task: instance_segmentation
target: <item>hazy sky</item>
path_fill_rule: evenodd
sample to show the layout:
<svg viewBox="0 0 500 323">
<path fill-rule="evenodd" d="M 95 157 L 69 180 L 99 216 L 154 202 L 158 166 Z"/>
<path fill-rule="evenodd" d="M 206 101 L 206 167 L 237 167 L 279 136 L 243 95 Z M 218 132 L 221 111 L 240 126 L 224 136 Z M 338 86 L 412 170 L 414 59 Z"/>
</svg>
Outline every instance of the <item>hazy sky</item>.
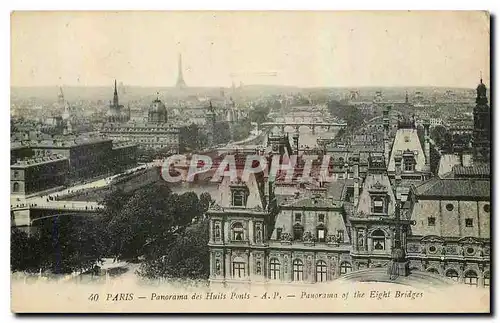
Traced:
<svg viewBox="0 0 500 323">
<path fill-rule="evenodd" d="M 177 57 L 179 52 L 183 54 L 184 76 L 187 86 L 231 86 L 230 73 L 241 73 L 233 79 L 238 84 L 276 84 L 304 86 L 440 86 L 475 87 L 482 71 L 484 81 L 489 85 L 489 17 L 483 12 L 352 12 L 71 12 L 16 12 L 11 17 L 12 34 L 11 85 L 16 86 L 63 85 L 110 85 L 114 79 L 129 85 L 156 86 L 171 86 L 175 84 L 177 73 Z M 277 76 L 259 76 L 254 73 L 275 72 Z"/>
</svg>

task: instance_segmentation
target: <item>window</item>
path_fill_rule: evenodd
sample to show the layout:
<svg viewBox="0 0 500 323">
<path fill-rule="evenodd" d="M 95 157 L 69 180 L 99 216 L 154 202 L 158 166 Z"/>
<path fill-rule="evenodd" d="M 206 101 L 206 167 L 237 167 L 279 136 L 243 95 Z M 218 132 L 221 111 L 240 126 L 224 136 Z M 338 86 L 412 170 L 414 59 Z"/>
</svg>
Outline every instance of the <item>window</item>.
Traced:
<svg viewBox="0 0 500 323">
<path fill-rule="evenodd" d="M 446 210 L 451 211 L 455 208 L 454 207 L 453 204 L 449 203 L 446 205 Z"/>
<path fill-rule="evenodd" d="M 475 249 L 471 247 L 468 247 L 466 250 L 467 254 L 472 255 L 475 253 Z"/>
<path fill-rule="evenodd" d="M 485 272 L 484 275 L 484 287 L 489 287 L 490 285 L 490 274 L 489 272 Z"/>
<path fill-rule="evenodd" d="M 383 231 L 379 229 L 377 229 L 372 233 L 373 249 L 376 250 L 385 250 L 385 235 Z"/>
<path fill-rule="evenodd" d="M 15 170 L 17 171 L 14 171 L 14 178 L 18 178 L 19 175 L 19 171 Z"/>
<path fill-rule="evenodd" d="M 322 227 L 321 227 L 317 229 L 317 240 L 320 242 L 325 242 L 325 229 Z"/>
<path fill-rule="evenodd" d="M 283 229 L 281 228 L 277 228 L 276 231 L 276 239 L 279 240 L 281 239 L 281 237 Z"/>
<path fill-rule="evenodd" d="M 409 136 L 405 136 L 404 139 L 405 142 L 409 142 L 410 140 Z"/>
<path fill-rule="evenodd" d="M 13 185 L 13 191 L 15 192 L 19 192 L 20 188 L 20 187 L 19 183 L 15 182 Z"/>
<path fill-rule="evenodd" d="M 303 263 L 301 260 L 297 259 L 296 258 L 293 262 L 293 281 L 302 281 L 303 279 Z"/>
<path fill-rule="evenodd" d="M 244 238 L 244 231 L 243 226 L 242 224 L 238 222 L 233 225 L 232 230 L 233 235 L 232 236 L 233 240 L 238 241 L 242 241 Z"/>
<path fill-rule="evenodd" d="M 245 206 L 246 204 L 245 197 L 245 192 L 237 190 L 239 191 L 233 191 L 233 206 Z"/>
<path fill-rule="evenodd" d="M 435 226 L 435 222 L 436 218 L 434 217 L 428 217 L 428 226 Z"/>
<path fill-rule="evenodd" d="M 303 236 L 304 229 L 303 228 L 300 224 L 296 224 L 293 229 L 293 236 L 294 240 L 302 240 Z"/>
<path fill-rule="evenodd" d="M 280 263 L 276 258 L 272 258 L 270 261 L 270 275 L 271 279 L 275 280 L 279 280 L 280 278 Z"/>
<path fill-rule="evenodd" d="M 233 277 L 235 277 L 240 278 L 245 277 L 245 263 L 243 262 L 233 262 Z"/>
<path fill-rule="evenodd" d="M 340 275 L 343 275 L 348 273 L 351 272 L 352 268 L 351 264 L 348 262 L 342 262 L 340 265 Z"/>
<path fill-rule="evenodd" d="M 489 204 L 485 204 L 483 208 L 484 212 L 489 213 L 490 211 L 490 205 Z"/>
<path fill-rule="evenodd" d="M 456 271 L 452 269 L 451 269 L 446 272 L 446 277 L 450 278 L 451 279 L 456 282 L 458 282 L 459 278 L 459 276 L 457 272 L 458 271 Z"/>
<path fill-rule="evenodd" d="M 372 200 L 372 213 L 380 214 L 385 213 L 384 197 L 374 197 Z"/>
<path fill-rule="evenodd" d="M 435 253 L 437 250 L 438 249 L 434 246 L 430 246 L 429 249 L 428 249 L 430 253 Z"/>
<path fill-rule="evenodd" d="M 464 276 L 464 283 L 468 285 L 477 286 L 478 282 L 478 276 L 476 272 L 472 271 L 467 271 Z"/>
<path fill-rule="evenodd" d="M 317 262 L 316 267 L 316 281 L 318 282 L 322 282 L 327 280 L 327 267 L 326 262 L 325 262 L 321 260 Z"/>
<path fill-rule="evenodd" d="M 466 227 L 473 227 L 473 219 L 471 218 L 467 218 L 466 217 L 465 222 Z"/>
<path fill-rule="evenodd" d="M 415 165 L 413 160 L 411 159 L 405 159 L 404 164 L 404 171 L 407 172 L 412 172 L 414 171 L 414 167 Z"/>
<path fill-rule="evenodd" d="M 324 223 L 325 219 L 325 214 L 319 214 L 318 217 L 318 222 Z"/>
<path fill-rule="evenodd" d="M 302 216 L 301 218 L 301 213 L 296 213 L 295 216 L 295 222 L 301 222 Z"/>
</svg>

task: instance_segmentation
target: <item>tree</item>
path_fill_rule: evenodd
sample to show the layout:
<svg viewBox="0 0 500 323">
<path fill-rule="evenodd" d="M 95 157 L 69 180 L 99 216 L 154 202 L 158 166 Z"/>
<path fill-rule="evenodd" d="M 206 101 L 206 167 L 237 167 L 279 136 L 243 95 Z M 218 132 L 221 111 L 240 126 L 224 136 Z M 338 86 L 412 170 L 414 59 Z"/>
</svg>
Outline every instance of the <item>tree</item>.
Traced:
<svg viewBox="0 0 500 323">
<path fill-rule="evenodd" d="M 333 101 L 329 101 L 327 105 L 331 115 L 345 121 L 347 124 L 348 131 L 358 128 L 364 121 L 366 117 L 360 109 L 355 106 L 353 106 L 341 101 L 337 101 L 331 100 Z"/>
<path fill-rule="evenodd" d="M 122 209 L 111 218 L 108 225 L 108 234 L 110 238 L 110 250 L 112 255 L 116 258 L 126 258 L 124 259 L 136 258 L 144 252 L 144 246 L 153 241 L 171 232 L 175 224 L 174 215 L 174 209 L 171 207 L 177 205 L 171 203 L 172 193 L 166 182 L 158 182 L 134 192 Z"/>
<path fill-rule="evenodd" d="M 191 125 L 180 128 L 179 141 L 179 150 L 181 154 L 188 151 L 195 151 L 200 148 L 200 141 L 199 128 L 196 124 L 192 123 Z"/>
<path fill-rule="evenodd" d="M 193 191 L 184 193 L 178 197 L 176 205 L 177 206 L 174 219 L 175 225 L 180 226 L 185 226 L 191 223 L 193 219 L 200 218 L 203 213 L 198 196 Z"/>
<path fill-rule="evenodd" d="M 32 237 L 28 237 L 27 233 L 22 231 L 17 228 L 13 228 L 11 231 L 11 271 L 22 271 L 35 272 L 39 270 L 41 258 L 40 259 L 41 253 L 39 249 L 39 245 L 36 238 Z"/>
<path fill-rule="evenodd" d="M 251 122 L 255 122 L 260 125 L 261 124 L 267 121 L 268 121 L 268 115 L 272 107 L 276 109 L 280 109 L 281 105 L 276 99 L 271 105 L 263 104 L 256 105 L 254 108 L 249 111 L 249 115 L 248 118 Z"/>
<path fill-rule="evenodd" d="M 68 273 L 79 270 L 80 271 L 88 270 L 98 263 L 101 262 L 105 252 L 104 242 L 102 239 L 105 231 L 101 217 L 90 217 L 86 215 L 61 216 L 53 217 L 43 220 L 39 227 L 40 233 L 38 241 L 40 256 L 39 268 L 50 271 L 57 274 L 62 273 Z"/>
<path fill-rule="evenodd" d="M 212 198 L 209 192 L 203 192 L 200 196 L 199 201 L 201 209 L 203 212 L 204 214 L 208 209 L 209 207 L 212 202 Z"/>
<path fill-rule="evenodd" d="M 141 266 L 139 272 L 140 275 L 150 278 L 166 277 L 173 278 L 207 279 L 209 275 L 209 258 L 208 239 L 209 241 L 208 221 L 204 220 L 188 227 L 184 232 L 177 234 L 167 247 L 162 249 L 162 252 L 157 254 L 155 258 L 147 259 Z"/>
<path fill-rule="evenodd" d="M 443 149 L 446 143 L 446 141 L 448 137 L 447 133 L 448 133 L 447 129 L 444 126 L 440 125 L 436 125 L 430 132 L 430 136 L 433 140 L 437 147 L 441 148 Z"/>
</svg>

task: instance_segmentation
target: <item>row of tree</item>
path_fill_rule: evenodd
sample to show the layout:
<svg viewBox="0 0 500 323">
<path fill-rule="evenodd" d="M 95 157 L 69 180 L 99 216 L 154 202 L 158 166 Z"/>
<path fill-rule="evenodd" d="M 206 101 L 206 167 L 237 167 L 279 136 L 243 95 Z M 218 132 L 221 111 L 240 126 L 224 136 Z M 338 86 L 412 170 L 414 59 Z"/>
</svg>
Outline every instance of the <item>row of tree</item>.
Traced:
<svg viewBox="0 0 500 323">
<path fill-rule="evenodd" d="M 165 182 L 159 182 L 128 194 L 118 190 L 111 192 L 104 200 L 105 208 L 102 214 L 93 216 L 63 216 L 50 218 L 41 222 L 37 235 L 29 235 L 16 229 L 12 231 L 11 256 L 11 267 L 13 271 L 22 271 L 37 272 L 41 270 L 56 273 L 66 273 L 89 270 L 100 264 L 103 258 L 113 258 L 117 260 L 136 261 L 143 260 L 140 271 L 147 277 L 179 277 L 208 278 L 208 228 L 204 215 L 212 200 L 208 193 L 204 193 L 199 197 L 192 191 L 180 195 L 173 193 Z"/>
</svg>

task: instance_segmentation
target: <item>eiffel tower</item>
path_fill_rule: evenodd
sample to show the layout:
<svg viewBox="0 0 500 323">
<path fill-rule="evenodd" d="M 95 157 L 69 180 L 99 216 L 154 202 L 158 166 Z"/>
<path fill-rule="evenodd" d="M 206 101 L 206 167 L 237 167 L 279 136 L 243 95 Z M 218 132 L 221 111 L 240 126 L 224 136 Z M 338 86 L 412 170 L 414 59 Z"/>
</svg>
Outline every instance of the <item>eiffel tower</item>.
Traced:
<svg viewBox="0 0 500 323">
<path fill-rule="evenodd" d="M 180 53 L 179 55 L 178 60 L 178 75 L 176 85 L 177 88 L 182 89 L 187 87 L 183 77 L 182 62 L 182 58 Z"/>
</svg>

